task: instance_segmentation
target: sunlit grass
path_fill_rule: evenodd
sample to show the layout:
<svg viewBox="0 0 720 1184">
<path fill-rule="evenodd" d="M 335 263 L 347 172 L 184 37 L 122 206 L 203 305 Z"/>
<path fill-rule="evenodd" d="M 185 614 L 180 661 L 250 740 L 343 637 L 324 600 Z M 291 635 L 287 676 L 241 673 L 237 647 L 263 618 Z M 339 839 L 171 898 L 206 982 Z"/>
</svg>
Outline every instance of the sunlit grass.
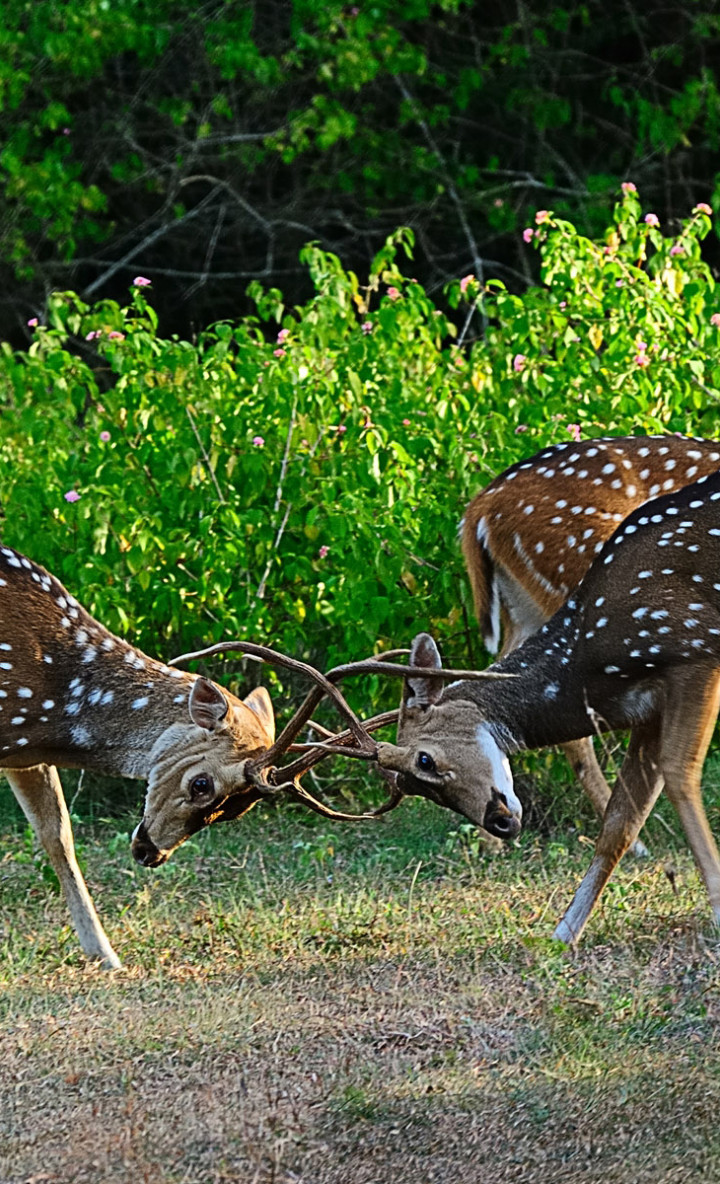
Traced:
<svg viewBox="0 0 720 1184">
<path fill-rule="evenodd" d="M 24 1180 L 51 1169 L 64 1181 L 306 1181 L 310 1184 L 448 1180 L 639 1181 L 713 1179 L 720 1171 L 718 1044 L 720 943 L 710 924 L 705 895 L 667 806 L 648 826 L 649 861 L 624 860 L 595 913 L 580 951 L 568 953 L 551 940 L 552 929 L 589 860 L 596 825 L 574 790 L 555 789 L 554 809 L 543 790 L 532 810 L 556 820 L 498 855 L 484 854 L 463 820 L 422 802 L 409 802 L 375 826 L 336 827 L 297 808 L 259 809 L 239 823 L 200 835 L 155 873 L 132 865 L 126 841 L 131 820 L 112 818 L 96 793 L 89 820 L 75 827 L 97 907 L 125 968 L 109 976 L 85 964 L 52 881 L 7 796 L 3 797 L 0 945 L 0 1180 Z M 709 811 L 717 823 L 718 798 L 712 762 L 707 776 Z"/>
</svg>

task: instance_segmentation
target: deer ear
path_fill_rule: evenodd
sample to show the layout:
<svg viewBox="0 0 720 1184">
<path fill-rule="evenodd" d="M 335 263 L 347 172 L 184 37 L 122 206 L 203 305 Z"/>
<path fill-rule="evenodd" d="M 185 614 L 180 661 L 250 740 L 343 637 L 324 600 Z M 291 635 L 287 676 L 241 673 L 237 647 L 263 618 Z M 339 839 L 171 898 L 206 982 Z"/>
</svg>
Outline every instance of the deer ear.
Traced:
<svg viewBox="0 0 720 1184">
<path fill-rule="evenodd" d="M 202 677 L 198 677 L 193 684 L 189 698 L 189 711 L 192 722 L 196 725 L 209 731 L 214 731 L 228 713 L 228 702 L 220 688 L 210 681 Z"/>
<path fill-rule="evenodd" d="M 259 686 L 252 691 L 243 701 L 248 708 L 258 717 L 266 733 L 270 744 L 274 743 L 275 735 L 275 721 L 273 708 L 269 693 L 264 686 Z"/>
<path fill-rule="evenodd" d="M 403 694 L 403 705 L 409 708 L 418 706 L 427 707 L 436 703 L 442 694 L 443 680 L 436 678 L 425 679 L 417 676 L 405 679 Z M 411 665 L 433 669 L 440 668 L 442 664 L 440 652 L 433 638 L 428 633 L 420 633 L 413 639 L 409 660 Z"/>
</svg>

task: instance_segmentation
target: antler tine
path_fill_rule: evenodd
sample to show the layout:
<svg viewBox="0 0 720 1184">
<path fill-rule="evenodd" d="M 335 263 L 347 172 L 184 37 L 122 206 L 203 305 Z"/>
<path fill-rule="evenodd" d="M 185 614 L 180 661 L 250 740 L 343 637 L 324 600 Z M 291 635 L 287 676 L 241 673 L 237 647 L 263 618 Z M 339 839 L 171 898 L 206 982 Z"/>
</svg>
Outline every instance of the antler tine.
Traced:
<svg viewBox="0 0 720 1184">
<path fill-rule="evenodd" d="M 390 785 L 390 792 L 387 800 L 374 810 L 356 814 L 338 811 L 319 800 L 301 785 L 297 775 L 288 780 L 284 780 L 278 784 L 267 782 L 261 772 L 258 776 L 258 784 L 266 798 L 277 796 L 283 793 L 300 802 L 324 817 L 337 821 L 362 821 L 375 819 L 395 808 L 404 797 L 396 779 L 385 770 L 380 770 Z M 276 774 L 284 774 L 286 770 L 271 770 L 271 778 Z M 364 753 L 365 759 L 374 759 L 374 754 Z M 359 750 L 354 750 L 352 755 L 360 755 Z"/>
<path fill-rule="evenodd" d="M 301 745 L 294 745 L 293 749 L 302 751 L 303 755 L 277 771 L 284 777 L 295 779 L 329 755 L 342 755 L 368 760 L 366 753 L 358 749 L 345 746 L 345 742 L 353 737 L 349 729 L 337 734 L 329 734 L 321 742 L 311 742 Z M 385 725 L 397 722 L 399 710 L 395 709 L 377 715 L 363 722 L 364 729 L 370 733 Z"/>
<path fill-rule="evenodd" d="M 336 705 L 347 721 L 351 732 L 361 750 L 372 751 L 373 744 L 360 721 L 339 690 L 330 679 L 309 664 L 286 656 L 270 648 L 249 642 L 236 641 L 217 644 L 195 652 L 184 654 L 173 660 L 173 665 L 223 652 L 237 651 L 265 662 L 304 674 L 313 680 L 317 685 L 306 697 L 303 703 L 273 745 L 257 761 L 258 767 L 268 767 L 284 752 L 306 722 L 324 695 L 328 696 Z"/>
<path fill-rule="evenodd" d="M 501 680 L 518 678 L 516 674 L 485 670 L 477 671 L 436 667 L 421 667 L 384 662 L 378 657 L 345 664 L 334 668 L 324 676 L 333 680 L 343 678 L 350 674 L 365 674 L 372 673 L 387 674 L 394 677 L 416 677 L 461 680 Z"/>
<path fill-rule="evenodd" d="M 396 782 L 392 784 L 390 795 L 387 800 L 374 810 L 355 815 L 337 811 L 318 800 L 298 782 L 294 781 L 288 785 L 283 785 L 278 788 L 289 793 L 289 795 L 323 816 L 338 821 L 362 821 L 376 819 L 397 807 L 404 797 Z"/>
</svg>

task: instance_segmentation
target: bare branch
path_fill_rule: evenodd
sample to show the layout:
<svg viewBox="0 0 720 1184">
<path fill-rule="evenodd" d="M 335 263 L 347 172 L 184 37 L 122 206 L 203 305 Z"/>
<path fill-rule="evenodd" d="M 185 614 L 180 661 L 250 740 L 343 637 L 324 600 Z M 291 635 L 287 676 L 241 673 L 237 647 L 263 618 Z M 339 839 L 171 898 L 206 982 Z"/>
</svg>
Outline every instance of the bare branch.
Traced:
<svg viewBox="0 0 720 1184">
<path fill-rule="evenodd" d="M 186 405 L 185 409 L 199 447 L 201 451 L 206 468 L 215 488 L 220 504 L 226 504 L 226 500 L 222 493 L 214 471 L 208 454 L 200 436 L 192 414 L 189 407 Z"/>
</svg>

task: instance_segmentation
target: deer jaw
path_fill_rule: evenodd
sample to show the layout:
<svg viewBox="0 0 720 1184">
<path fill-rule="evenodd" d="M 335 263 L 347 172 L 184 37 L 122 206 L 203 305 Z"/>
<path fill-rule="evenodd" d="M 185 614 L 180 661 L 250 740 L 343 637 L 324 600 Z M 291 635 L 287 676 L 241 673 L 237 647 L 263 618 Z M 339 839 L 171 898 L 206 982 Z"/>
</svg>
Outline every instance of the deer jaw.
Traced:
<svg viewBox="0 0 720 1184">
<path fill-rule="evenodd" d="M 225 694 L 213 683 L 198 678 L 189 699 L 190 720 L 186 723 L 174 723 L 160 735 L 149 755 L 148 787 L 144 815 L 131 837 L 134 858 L 145 866 L 156 867 L 165 862 L 177 847 L 208 824 L 239 817 L 252 807 L 260 796 L 256 788 L 248 783 L 245 772 L 248 759 L 271 746 L 274 739 L 274 720 L 270 698 L 265 688 L 257 688 L 243 702 Z"/>
</svg>

